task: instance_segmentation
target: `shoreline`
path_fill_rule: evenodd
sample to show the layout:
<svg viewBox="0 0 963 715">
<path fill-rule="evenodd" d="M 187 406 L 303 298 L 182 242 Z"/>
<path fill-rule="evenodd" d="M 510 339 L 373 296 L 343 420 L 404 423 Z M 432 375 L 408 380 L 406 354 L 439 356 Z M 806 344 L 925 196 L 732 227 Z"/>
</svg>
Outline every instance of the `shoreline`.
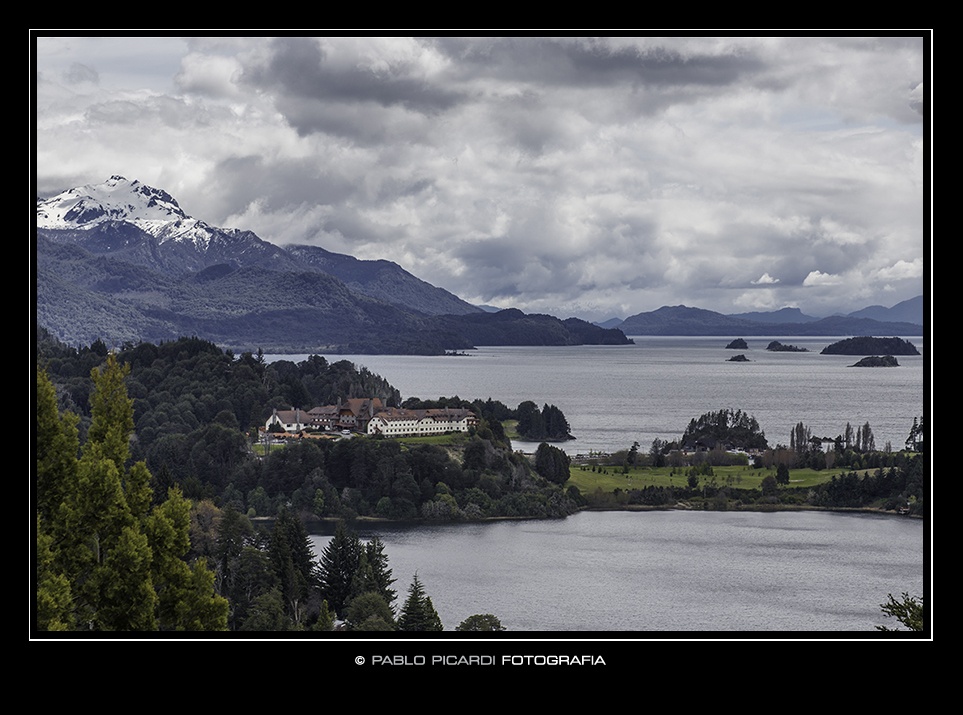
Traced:
<svg viewBox="0 0 963 715">
<path fill-rule="evenodd" d="M 304 520 L 305 525 L 321 525 L 332 527 L 343 521 L 356 524 L 375 525 L 388 525 L 402 527 L 416 527 L 428 525 L 473 524 L 507 521 L 545 520 L 558 518 L 563 519 L 581 512 L 610 512 L 689 511 L 748 512 L 797 512 L 810 511 L 848 513 L 860 513 L 923 520 L 925 516 L 908 514 L 900 514 L 894 511 L 870 507 L 825 507 L 806 505 L 765 505 L 741 506 L 723 510 L 715 509 L 704 509 L 677 504 L 669 506 L 627 505 L 604 507 L 584 507 L 564 517 L 514 516 L 499 516 L 480 519 L 461 519 L 442 521 L 422 519 L 416 520 L 394 520 L 382 517 L 360 516 L 354 518 L 334 517 L 317 517 Z M 253 517 L 252 522 L 259 523 L 273 523 L 276 517 Z"/>
</svg>

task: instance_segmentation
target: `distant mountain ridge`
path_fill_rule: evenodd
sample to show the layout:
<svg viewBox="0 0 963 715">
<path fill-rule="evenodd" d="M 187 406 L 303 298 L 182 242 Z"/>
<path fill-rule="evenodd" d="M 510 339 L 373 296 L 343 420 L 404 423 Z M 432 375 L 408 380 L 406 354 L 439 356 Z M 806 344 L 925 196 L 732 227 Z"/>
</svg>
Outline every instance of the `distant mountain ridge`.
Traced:
<svg viewBox="0 0 963 715">
<path fill-rule="evenodd" d="M 766 312 L 750 312 L 738 314 L 729 314 L 728 317 L 756 322 L 773 323 L 803 323 L 816 321 L 818 318 L 804 314 L 799 308 L 784 308 L 776 311 Z"/>
<path fill-rule="evenodd" d="M 619 330 L 607 331 L 580 320 L 526 315 L 517 310 L 489 313 L 421 280 L 389 261 L 365 261 L 312 246 L 278 247 L 248 231 L 218 228 L 188 216 L 168 193 L 115 175 L 103 183 L 76 188 L 37 202 L 36 262 L 37 322 L 63 341 L 77 346 L 101 339 L 109 344 L 176 339 L 185 335 L 198 335 L 224 347 L 278 352 L 435 353 L 481 345 L 570 345 L 591 342 L 630 343 Z"/>
<path fill-rule="evenodd" d="M 848 317 L 857 318 L 866 318 L 879 321 L 900 322 L 906 322 L 923 325 L 925 309 L 924 297 L 921 295 L 901 302 L 889 308 L 878 305 L 870 306 L 848 314 Z"/>
<path fill-rule="evenodd" d="M 781 322 L 726 315 L 712 311 L 680 305 L 676 306 L 664 306 L 654 311 L 640 313 L 625 319 L 618 327 L 625 335 L 734 336 L 759 336 L 776 335 L 795 336 L 840 335 L 865 336 L 889 334 L 894 335 L 922 335 L 922 324 L 899 321 L 881 321 L 864 317 L 838 316 L 803 321 L 792 320 Z M 798 318 L 801 314 L 790 308 L 789 318 Z M 777 314 L 787 315 L 780 310 Z"/>
</svg>

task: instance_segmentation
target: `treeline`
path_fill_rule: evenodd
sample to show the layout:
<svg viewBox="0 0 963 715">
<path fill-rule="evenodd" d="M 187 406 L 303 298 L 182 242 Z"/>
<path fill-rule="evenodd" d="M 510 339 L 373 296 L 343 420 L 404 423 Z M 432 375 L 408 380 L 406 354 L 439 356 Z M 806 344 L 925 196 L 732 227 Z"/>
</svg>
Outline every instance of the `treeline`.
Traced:
<svg viewBox="0 0 963 715">
<path fill-rule="evenodd" d="M 895 459 L 896 463 L 886 468 L 878 467 L 872 471 L 866 471 L 861 474 L 853 471 L 834 477 L 827 483 L 815 488 L 807 496 L 808 502 L 816 506 L 857 508 L 877 504 L 887 510 L 896 510 L 903 507 L 908 508 L 910 514 L 925 514 L 928 503 L 928 474 L 927 463 L 922 455 Z"/>
</svg>

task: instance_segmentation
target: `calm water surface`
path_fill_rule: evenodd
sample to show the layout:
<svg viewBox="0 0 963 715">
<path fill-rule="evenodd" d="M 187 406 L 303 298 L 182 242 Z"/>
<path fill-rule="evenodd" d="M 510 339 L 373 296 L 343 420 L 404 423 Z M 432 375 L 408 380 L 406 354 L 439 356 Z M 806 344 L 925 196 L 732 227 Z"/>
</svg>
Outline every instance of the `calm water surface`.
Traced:
<svg viewBox="0 0 963 715">
<path fill-rule="evenodd" d="M 876 625 L 899 625 L 882 618 L 879 607 L 889 593 L 923 593 L 923 522 L 906 518 L 821 512 L 748 513 L 661 511 L 657 512 L 585 512 L 563 519 L 357 530 L 362 539 L 378 535 L 385 544 L 400 605 L 416 572 L 449 632 L 465 618 L 476 613 L 494 613 L 510 631 L 625 631 L 648 632 L 740 631 L 873 631 Z M 318 556 L 331 538 L 320 534 L 311 537 Z"/>
</svg>

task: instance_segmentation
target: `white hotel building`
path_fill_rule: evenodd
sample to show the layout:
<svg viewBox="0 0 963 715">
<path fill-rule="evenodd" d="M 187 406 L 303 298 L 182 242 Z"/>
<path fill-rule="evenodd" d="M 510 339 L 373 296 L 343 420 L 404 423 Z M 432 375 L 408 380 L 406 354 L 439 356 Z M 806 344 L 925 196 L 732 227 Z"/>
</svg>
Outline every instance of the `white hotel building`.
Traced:
<svg viewBox="0 0 963 715">
<path fill-rule="evenodd" d="M 455 431 L 468 432 L 471 427 L 477 425 L 477 418 L 470 410 L 462 408 L 410 409 L 398 408 L 385 408 L 374 415 L 368 423 L 366 432 L 370 435 L 382 435 L 386 437 L 420 436 L 442 434 Z"/>
</svg>

